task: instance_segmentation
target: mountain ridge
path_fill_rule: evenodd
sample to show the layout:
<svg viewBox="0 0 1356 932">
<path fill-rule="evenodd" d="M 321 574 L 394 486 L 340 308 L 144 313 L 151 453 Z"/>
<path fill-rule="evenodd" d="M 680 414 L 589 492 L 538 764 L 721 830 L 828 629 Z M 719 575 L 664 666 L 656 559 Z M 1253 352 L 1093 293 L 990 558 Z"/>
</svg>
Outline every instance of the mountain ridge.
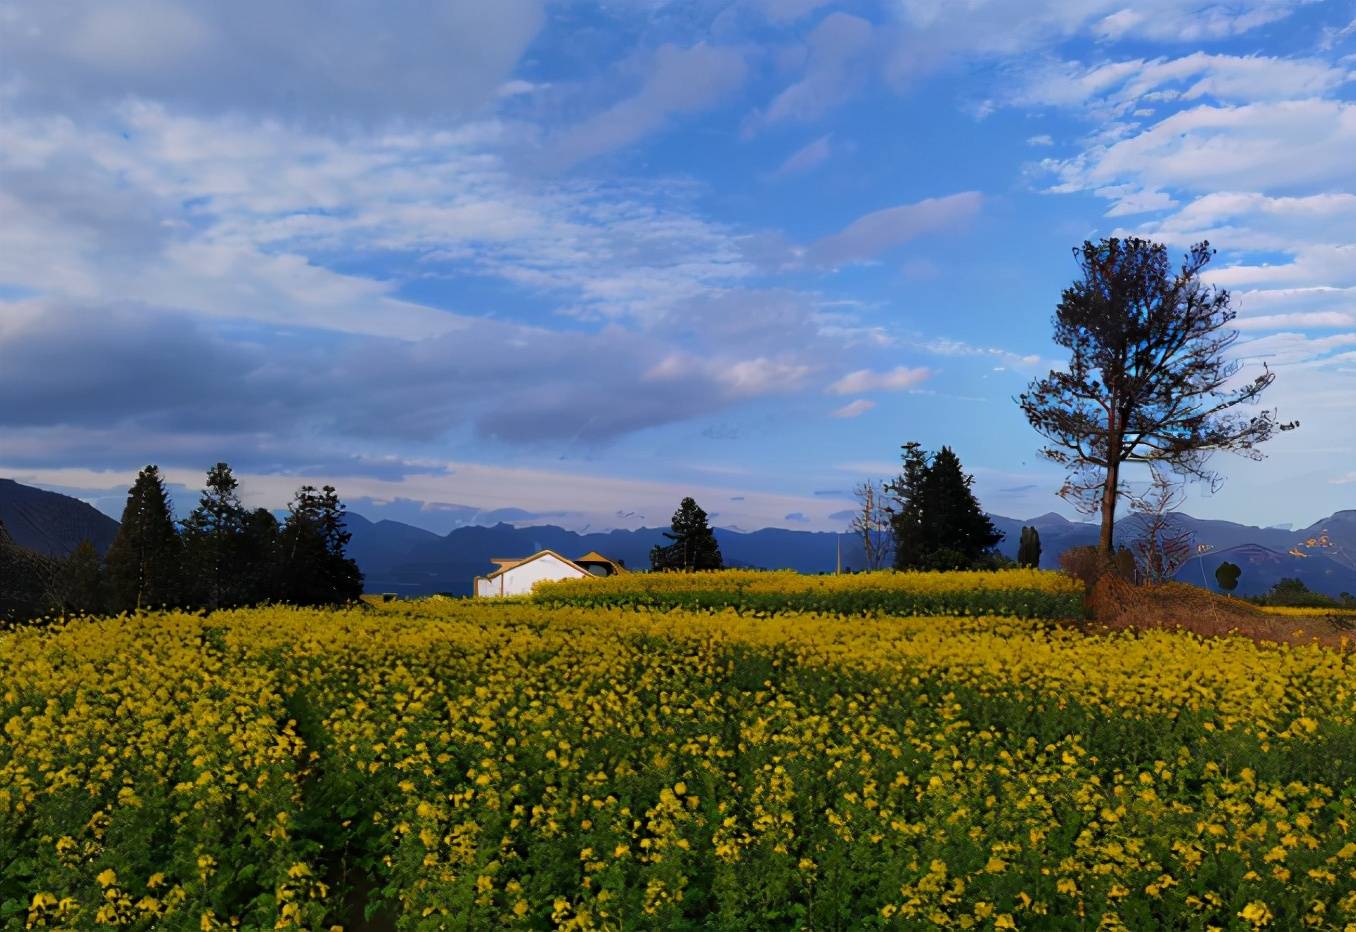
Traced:
<svg viewBox="0 0 1356 932">
<path fill-rule="evenodd" d="M 573 557 L 595 549 L 632 567 L 647 567 L 650 548 L 664 540 L 662 527 L 577 533 L 555 525 L 467 525 L 442 535 L 396 519 L 373 520 L 350 510 L 347 521 L 352 538 L 348 550 L 365 574 L 367 591 L 391 591 L 406 595 L 469 594 L 472 579 L 491 569 L 490 558 L 518 556 L 548 548 Z M 1356 590 L 1356 509 L 1343 509 L 1300 530 L 1260 527 L 1175 513 L 1172 519 L 1190 530 L 1197 542 L 1210 548 L 1181 569 L 1180 580 L 1214 587 L 1213 569 L 1236 547 L 1260 547 L 1266 554 L 1243 550 L 1233 555 L 1247 562 L 1238 593 L 1251 594 L 1265 590 L 1284 575 L 1303 579 L 1316 590 L 1332 595 Z M 0 516 L 17 544 L 52 555 L 65 555 L 87 536 L 102 553 L 117 533 L 118 523 L 81 500 L 0 478 Z M 832 572 L 837 565 L 860 570 L 866 564 L 860 543 L 848 533 L 774 528 L 745 531 L 719 527 L 714 530 L 728 566 L 794 569 L 805 573 Z M 990 518 L 1005 537 L 998 550 L 1014 558 L 1022 526 L 1037 526 L 1042 538 L 1041 567 L 1057 568 L 1059 554 L 1071 547 L 1096 544 L 1099 526 L 1049 512 L 1024 521 L 990 513 Z M 1135 537 L 1135 515 L 1117 521 L 1118 540 Z"/>
</svg>

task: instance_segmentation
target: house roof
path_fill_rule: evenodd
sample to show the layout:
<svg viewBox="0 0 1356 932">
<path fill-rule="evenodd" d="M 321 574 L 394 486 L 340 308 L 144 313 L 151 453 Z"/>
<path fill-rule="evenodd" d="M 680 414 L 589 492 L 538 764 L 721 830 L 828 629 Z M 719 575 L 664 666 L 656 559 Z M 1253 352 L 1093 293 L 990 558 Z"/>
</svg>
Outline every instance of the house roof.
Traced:
<svg viewBox="0 0 1356 932">
<path fill-rule="evenodd" d="M 612 567 L 614 572 L 619 573 L 627 572 L 624 566 L 617 561 L 607 557 L 594 550 L 589 552 L 578 558 L 574 561 L 578 564 L 591 563 L 603 563 Z"/>
<path fill-rule="evenodd" d="M 501 564 L 499 568 L 483 577 L 478 578 L 493 579 L 510 570 L 549 555 L 554 557 L 568 565 L 577 569 L 582 573 L 588 573 L 578 563 L 550 549 L 544 549 L 527 557 L 515 560 L 511 559 L 492 559 L 492 562 Z"/>
</svg>

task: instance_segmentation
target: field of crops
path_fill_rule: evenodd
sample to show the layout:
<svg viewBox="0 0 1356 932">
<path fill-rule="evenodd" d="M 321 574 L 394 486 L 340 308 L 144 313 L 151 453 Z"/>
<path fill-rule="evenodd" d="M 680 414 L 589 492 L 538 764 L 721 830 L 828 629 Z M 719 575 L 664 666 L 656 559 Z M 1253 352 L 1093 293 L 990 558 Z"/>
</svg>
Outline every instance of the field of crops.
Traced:
<svg viewBox="0 0 1356 932">
<path fill-rule="evenodd" d="M 1153 632 L 1089 636 L 1038 620 L 613 608 L 427 600 L 332 612 L 270 608 L 202 616 L 167 614 L 80 621 L 0 636 L 0 928 L 362 927 L 364 912 L 402 928 L 830 929 L 869 928 L 1356 929 L 1356 661 L 1350 652 Z"/>
<path fill-rule="evenodd" d="M 1068 618 L 1082 616 L 1083 587 L 1063 574 L 1024 569 L 993 572 L 880 572 L 840 575 L 805 575 L 789 571 L 734 571 L 693 573 L 634 574 L 537 584 L 533 597 L 538 603 L 587 607 L 642 606 L 701 610 L 733 608 L 742 612 L 815 611 L 839 614 L 887 613 L 901 615 L 1010 616 L 1024 618 Z"/>
</svg>

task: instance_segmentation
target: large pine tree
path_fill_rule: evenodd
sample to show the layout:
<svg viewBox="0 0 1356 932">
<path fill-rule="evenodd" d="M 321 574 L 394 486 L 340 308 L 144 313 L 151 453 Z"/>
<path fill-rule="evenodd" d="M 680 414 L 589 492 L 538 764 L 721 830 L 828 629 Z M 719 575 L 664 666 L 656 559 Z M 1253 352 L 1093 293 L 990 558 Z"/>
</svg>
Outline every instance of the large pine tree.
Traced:
<svg viewBox="0 0 1356 932">
<path fill-rule="evenodd" d="M 239 604 L 246 599 L 244 580 L 240 576 L 247 513 L 239 499 L 237 481 L 227 463 L 219 462 L 210 469 L 197 507 L 182 523 L 184 548 L 185 592 L 192 604 L 211 609 Z"/>
<path fill-rule="evenodd" d="M 670 545 L 654 547 L 651 552 L 651 567 L 656 570 L 678 570 L 690 572 L 696 570 L 717 570 L 723 568 L 723 558 L 713 531 L 709 525 L 707 515 L 691 497 L 685 497 L 672 517 L 671 529 L 663 535 L 671 541 Z"/>
<path fill-rule="evenodd" d="M 993 548 L 1003 538 L 982 510 L 972 491 L 973 477 L 965 473 L 957 455 L 946 445 L 935 454 L 928 454 L 915 442 L 903 446 L 903 468 L 900 476 L 887 487 L 897 500 L 891 524 L 895 537 L 895 569 L 950 569 L 980 567 L 992 564 L 995 557 Z"/>
<path fill-rule="evenodd" d="M 126 610 L 177 605 L 180 599 L 182 541 L 176 531 L 169 498 L 156 465 L 148 465 L 139 474 L 128 495 L 119 530 L 106 556 L 109 596 L 113 610 Z"/>
</svg>

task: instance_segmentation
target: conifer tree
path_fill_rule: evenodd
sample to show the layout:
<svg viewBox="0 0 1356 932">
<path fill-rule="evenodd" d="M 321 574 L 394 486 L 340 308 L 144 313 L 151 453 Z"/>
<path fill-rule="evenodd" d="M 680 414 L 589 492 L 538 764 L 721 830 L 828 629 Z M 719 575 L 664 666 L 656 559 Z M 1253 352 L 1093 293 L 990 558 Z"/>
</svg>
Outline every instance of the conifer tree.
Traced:
<svg viewBox="0 0 1356 932">
<path fill-rule="evenodd" d="M 69 613 L 97 614 L 105 610 L 104 578 L 102 561 L 95 546 L 86 538 L 67 557 L 61 569 L 61 600 L 63 610 Z"/>
<path fill-rule="evenodd" d="M 672 542 L 666 546 L 655 546 L 650 553 L 652 568 L 656 570 L 678 570 L 690 572 L 696 570 L 717 570 L 723 568 L 723 559 L 713 531 L 709 526 L 707 515 L 691 497 L 685 497 L 672 517 L 670 530 L 663 535 Z"/>
<path fill-rule="evenodd" d="M 1041 545 L 1038 530 L 1034 527 L 1027 526 L 1022 528 L 1017 557 L 1018 564 L 1023 567 L 1034 568 L 1039 567 L 1041 552 Z"/>
<path fill-rule="evenodd" d="M 110 607 L 116 611 L 178 605 L 181 567 L 181 541 L 175 529 L 170 502 L 157 466 L 148 464 L 139 474 L 128 495 L 119 530 L 106 556 Z"/>
<path fill-rule="evenodd" d="M 257 604 L 281 599 L 281 559 L 280 526 L 276 517 L 267 508 L 259 508 L 246 515 L 242 529 L 239 570 L 242 603 Z"/>
<path fill-rule="evenodd" d="M 887 488 L 897 499 L 891 523 L 895 538 L 895 569 L 951 569 L 992 565 L 994 546 L 1003 538 L 980 507 L 972 491 L 973 478 L 964 472 L 959 459 L 948 446 L 929 456 L 916 442 L 903 445 L 903 471 Z"/>
<path fill-rule="evenodd" d="M 185 572 L 185 593 L 193 604 L 210 609 L 240 604 L 244 593 L 240 577 L 243 541 L 247 513 L 239 499 L 237 481 L 227 463 L 219 462 L 210 469 L 197 508 L 182 522 Z"/>
<path fill-rule="evenodd" d="M 280 535 L 281 567 L 280 591 L 284 600 L 298 604 L 332 604 L 353 601 L 362 594 L 362 576 L 355 562 L 346 556 L 345 548 L 352 535 L 345 530 L 344 509 L 333 486 L 327 486 L 320 490 L 306 484 L 299 489 L 289 507 L 289 513 Z"/>
</svg>

